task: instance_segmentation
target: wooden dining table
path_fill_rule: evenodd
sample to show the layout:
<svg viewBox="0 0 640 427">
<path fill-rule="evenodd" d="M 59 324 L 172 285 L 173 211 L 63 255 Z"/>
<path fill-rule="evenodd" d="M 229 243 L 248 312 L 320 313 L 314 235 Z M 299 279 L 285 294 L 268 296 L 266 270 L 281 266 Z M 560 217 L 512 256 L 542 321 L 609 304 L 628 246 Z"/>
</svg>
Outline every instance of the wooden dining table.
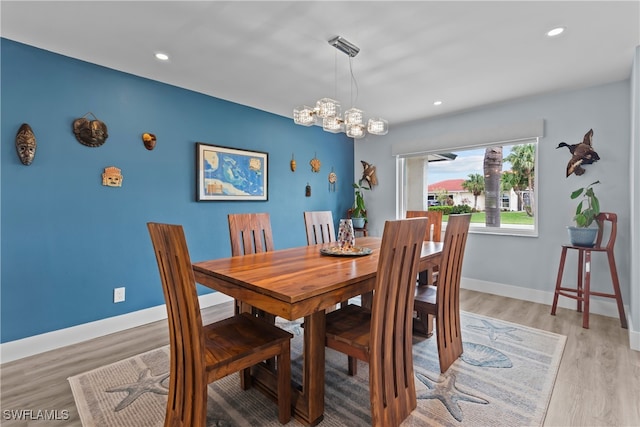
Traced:
<svg viewBox="0 0 640 427">
<path fill-rule="evenodd" d="M 372 249 L 372 254 L 361 256 L 329 256 L 321 254 L 320 250 L 336 243 L 305 246 L 260 253 L 199 262 L 193 264 L 195 278 L 198 283 L 244 302 L 265 312 L 289 320 L 304 318 L 303 361 L 302 384 L 293 386 L 292 407 L 294 417 L 306 425 L 316 425 L 323 419 L 325 383 L 325 311 L 350 298 L 363 295 L 364 304 L 371 301 L 370 295 L 375 283 L 381 238 L 373 237 L 356 238 L 356 246 Z M 442 242 L 424 242 L 422 251 L 419 270 L 428 269 L 439 263 L 442 251 Z M 266 369 L 256 369 L 252 372 L 254 385 L 273 398 L 276 394 L 277 386 L 274 374 Z"/>
</svg>

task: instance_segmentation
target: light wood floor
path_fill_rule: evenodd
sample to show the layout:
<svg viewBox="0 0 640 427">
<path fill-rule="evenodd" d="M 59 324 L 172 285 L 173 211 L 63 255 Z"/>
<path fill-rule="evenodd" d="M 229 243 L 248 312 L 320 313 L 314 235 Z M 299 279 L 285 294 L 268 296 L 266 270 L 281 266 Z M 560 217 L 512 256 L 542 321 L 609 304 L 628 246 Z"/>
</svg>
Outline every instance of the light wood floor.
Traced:
<svg viewBox="0 0 640 427">
<path fill-rule="evenodd" d="M 560 308 L 556 316 L 549 315 L 549 306 L 464 290 L 461 295 L 463 310 L 565 335 L 568 337 L 559 372 L 545 421 L 545 426 L 640 426 L 640 353 L 629 349 L 627 330 L 621 329 L 617 319 L 594 315 L 590 316 L 590 330 L 581 329 L 581 316 L 574 311 Z M 0 426 L 81 426 L 67 378 L 71 376 L 168 344 L 167 322 L 161 321 L 1 365 Z M 14 421 L 5 419 L 6 411 L 18 409 L 69 411 L 69 421 Z M 207 323 L 230 315 L 232 311 L 231 302 L 203 310 L 203 321 Z"/>
</svg>

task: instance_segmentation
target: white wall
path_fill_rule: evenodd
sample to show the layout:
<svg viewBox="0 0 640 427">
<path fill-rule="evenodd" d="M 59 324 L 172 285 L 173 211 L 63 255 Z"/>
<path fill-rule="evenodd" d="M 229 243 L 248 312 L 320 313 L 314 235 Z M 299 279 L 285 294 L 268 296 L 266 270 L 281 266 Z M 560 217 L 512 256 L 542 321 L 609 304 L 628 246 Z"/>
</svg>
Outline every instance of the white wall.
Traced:
<svg viewBox="0 0 640 427">
<path fill-rule="evenodd" d="M 631 260 L 633 260 L 631 267 L 631 289 L 630 329 L 640 331 L 640 225 L 638 221 L 640 217 L 640 46 L 636 47 L 631 80 L 631 141 L 630 172 L 631 204 L 630 208 L 631 224 Z M 640 332 L 639 332 L 632 343 L 632 348 L 640 349 Z"/>
<path fill-rule="evenodd" d="M 369 228 L 373 235 L 381 235 L 385 220 L 395 218 L 396 182 L 396 162 L 391 153 L 392 145 L 418 142 L 455 132 L 489 128 L 543 118 L 545 125 L 544 136 L 540 138 L 537 171 L 539 178 L 539 237 L 520 237 L 474 234 L 468 240 L 463 276 L 479 283 L 507 284 L 528 291 L 553 293 L 561 246 L 568 241 L 565 229 L 571 222 L 576 203 L 568 198 L 571 192 L 596 180 L 602 181 L 596 189 L 603 210 L 617 212 L 619 222 L 619 232 L 616 247 L 616 258 L 624 302 L 628 308 L 631 302 L 630 279 L 631 264 L 630 211 L 630 163 L 629 159 L 631 136 L 631 81 L 624 81 L 568 92 L 535 96 L 513 102 L 493 105 L 464 113 L 398 125 L 391 124 L 389 134 L 383 137 L 370 136 L 355 143 L 355 161 L 365 160 L 376 165 L 379 184 L 368 196 Z M 587 167 L 585 175 L 565 177 L 566 165 L 570 158 L 567 150 L 556 149 L 559 142 L 575 143 L 580 142 L 591 127 L 594 131 L 593 143 L 602 160 Z M 609 291 L 611 287 L 606 258 L 598 257 L 592 263 L 593 288 Z M 632 319 L 638 318 L 638 302 L 631 304 Z M 568 257 L 566 270 L 575 265 L 575 258 Z M 634 285 L 634 296 L 638 296 L 637 281 Z M 425 150 L 444 148 L 424 146 Z M 639 167 L 636 153 L 634 167 Z M 634 103 L 637 117 L 638 99 Z M 637 133 L 634 140 L 637 146 L 638 138 Z M 640 326 L 635 319 L 635 329 Z"/>
</svg>

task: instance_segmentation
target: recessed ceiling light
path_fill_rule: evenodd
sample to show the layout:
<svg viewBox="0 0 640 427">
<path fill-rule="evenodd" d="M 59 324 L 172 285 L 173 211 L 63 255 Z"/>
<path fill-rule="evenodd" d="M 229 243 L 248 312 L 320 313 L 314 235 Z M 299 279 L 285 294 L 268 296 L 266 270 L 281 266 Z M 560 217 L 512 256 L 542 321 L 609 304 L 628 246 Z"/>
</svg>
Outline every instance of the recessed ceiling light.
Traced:
<svg viewBox="0 0 640 427">
<path fill-rule="evenodd" d="M 563 27 L 557 27 L 550 30 L 546 33 L 548 37 L 553 37 L 557 36 L 561 34 L 565 31 L 565 28 Z"/>
<path fill-rule="evenodd" d="M 438 100 L 436 101 L 434 101 L 433 104 L 434 106 L 438 106 L 442 104 L 442 101 Z"/>
<path fill-rule="evenodd" d="M 169 58 L 170 57 L 166 54 L 161 52 L 157 52 L 155 55 L 156 58 L 163 61 L 167 61 Z"/>
</svg>

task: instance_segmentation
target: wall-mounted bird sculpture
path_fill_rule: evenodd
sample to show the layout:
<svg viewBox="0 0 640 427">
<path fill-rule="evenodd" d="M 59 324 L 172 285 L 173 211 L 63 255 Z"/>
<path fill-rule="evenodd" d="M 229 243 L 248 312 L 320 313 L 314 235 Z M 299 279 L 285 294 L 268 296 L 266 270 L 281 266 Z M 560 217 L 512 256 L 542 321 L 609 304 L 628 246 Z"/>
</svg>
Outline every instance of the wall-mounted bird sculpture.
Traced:
<svg viewBox="0 0 640 427">
<path fill-rule="evenodd" d="M 570 145 L 564 142 L 560 142 L 556 148 L 567 147 L 572 155 L 572 157 L 567 166 L 566 173 L 567 177 L 574 173 L 579 176 L 585 174 L 585 169 L 581 166 L 591 164 L 599 160 L 600 158 L 597 152 L 592 148 L 593 131 L 591 128 L 585 135 L 582 142 L 580 143 Z"/>
<path fill-rule="evenodd" d="M 366 182 L 369 189 L 374 188 L 372 187 L 378 184 L 376 174 L 376 167 L 373 165 L 361 160 L 361 164 L 362 164 L 364 169 L 360 183 Z"/>
</svg>

